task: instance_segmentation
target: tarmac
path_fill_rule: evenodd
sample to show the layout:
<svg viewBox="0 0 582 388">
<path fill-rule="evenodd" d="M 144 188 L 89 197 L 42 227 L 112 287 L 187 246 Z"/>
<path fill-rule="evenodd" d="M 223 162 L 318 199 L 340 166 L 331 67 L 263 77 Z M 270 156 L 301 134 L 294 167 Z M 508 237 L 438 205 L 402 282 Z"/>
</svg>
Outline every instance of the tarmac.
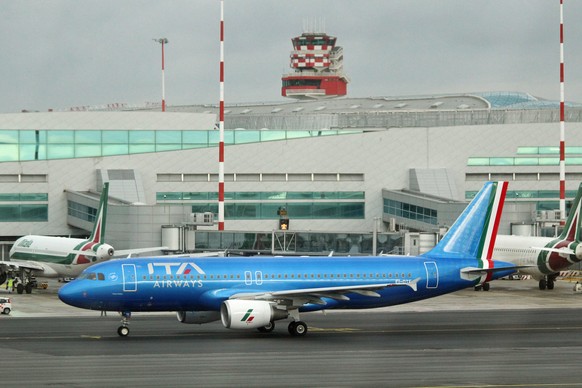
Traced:
<svg viewBox="0 0 582 388">
<path fill-rule="evenodd" d="M 556 281 L 554 290 L 539 290 L 537 281 L 528 279 L 526 280 L 499 280 L 492 282 L 490 291 L 475 291 L 471 288 L 450 294 L 412 303 L 376 309 L 366 309 L 366 313 L 381 312 L 397 312 L 452 311 L 536 309 L 567 308 L 582 308 L 582 292 L 574 292 L 575 281 L 561 280 Z M 0 314 L 0 319 L 27 317 L 62 317 L 101 316 L 101 311 L 85 310 L 66 305 L 58 299 L 57 293 L 62 284 L 55 279 L 39 279 L 39 283 L 47 282 L 49 286 L 45 289 L 34 289 L 31 294 L 18 294 L 14 292 L 10 294 L 4 287 L 0 287 L 0 296 L 10 295 L 12 308 L 10 315 Z M 328 313 L 342 312 L 328 309 Z M 162 314 L 174 315 L 170 313 L 154 313 L 158 315 Z M 146 315 L 153 313 L 137 313 Z"/>
</svg>

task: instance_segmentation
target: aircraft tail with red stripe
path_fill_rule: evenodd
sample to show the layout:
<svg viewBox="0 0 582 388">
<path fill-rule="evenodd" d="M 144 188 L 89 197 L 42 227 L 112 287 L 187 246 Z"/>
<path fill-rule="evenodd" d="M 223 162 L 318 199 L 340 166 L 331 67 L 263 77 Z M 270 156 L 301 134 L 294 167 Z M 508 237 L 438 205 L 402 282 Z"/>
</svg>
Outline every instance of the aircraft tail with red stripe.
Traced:
<svg viewBox="0 0 582 388">
<path fill-rule="evenodd" d="M 491 259 L 501 216 L 508 184 L 507 182 L 487 182 L 459 217 L 439 243 L 430 251 L 423 256 L 470 259 L 479 259 L 482 263 L 483 268 L 490 268 L 493 264 Z"/>
<path fill-rule="evenodd" d="M 92 232 L 89 238 L 89 241 L 95 243 L 100 243 L 104 242 L 105 234 L 106 221 L 107 211 L 108 195 L 109 187 L 109 182 L 104 182 L 103 187 L 100 198 L 100 202 Z"/>
</svg>

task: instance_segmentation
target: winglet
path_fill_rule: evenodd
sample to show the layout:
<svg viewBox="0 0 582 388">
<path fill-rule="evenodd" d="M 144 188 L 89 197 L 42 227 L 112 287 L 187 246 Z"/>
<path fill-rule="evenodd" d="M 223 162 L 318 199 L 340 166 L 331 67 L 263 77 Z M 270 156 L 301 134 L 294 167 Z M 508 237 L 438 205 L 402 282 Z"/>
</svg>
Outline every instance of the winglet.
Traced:
<svg viewBox="0 0 582 388">
<path fill-rule="evenodd" d="M 432 250 L 422 255 L 429 257 L 464 258 L 472 258 L 481 259 L 484 268 L 492 268 L 491 258 L 507 189 L 508 182 L 487 182 L 455 222 L 440 242 Z"/>
<path fill-rule="evenodd" d="M 103 242 L 105 234 L 106 219 L 108 198 L 109 182 L 104 182 L 103 187 L 100 198 L 100 202 L 95 221 L 93 229 L 89 241 L 97 243 Z"/>
</svg>

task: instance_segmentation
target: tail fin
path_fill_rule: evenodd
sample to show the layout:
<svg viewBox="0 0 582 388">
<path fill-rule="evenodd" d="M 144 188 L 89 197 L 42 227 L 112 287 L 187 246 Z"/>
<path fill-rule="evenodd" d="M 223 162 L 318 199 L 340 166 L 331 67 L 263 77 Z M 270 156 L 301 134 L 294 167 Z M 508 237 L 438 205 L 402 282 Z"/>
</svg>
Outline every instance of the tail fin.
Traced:
<svg viewBox="0 0 582 388">
<path fill-rule="evenodd" d="M 94 225 L 89 241 L 99 243 L 103 242 L 105 234 L 106 219 L 108 198 L 109 182 L 104 182 L 103 187 L 101 194 L 99 207 L 96 215 L 96 219 Z"/>
<path fill-rule="evenodd" d="M 471 258 L 481 259 L 485 268 L 492 268 L 492 264 L 488 262 L 491 258 L 507 189 L 508 182 L 487 182 L 463 212 L 440 242 L 431 250 L 423 255 L 428 257 Z"/>
<path fill-rule="evenodd" d="M 565 226 L 562 232 L 558 238 L 562 240 L 576 241 L 580 241 L 581 216 L 582 202 L 582 182 L 578 189 L 577 194 L 573 202 L 566 221 Z"/>
</svg>

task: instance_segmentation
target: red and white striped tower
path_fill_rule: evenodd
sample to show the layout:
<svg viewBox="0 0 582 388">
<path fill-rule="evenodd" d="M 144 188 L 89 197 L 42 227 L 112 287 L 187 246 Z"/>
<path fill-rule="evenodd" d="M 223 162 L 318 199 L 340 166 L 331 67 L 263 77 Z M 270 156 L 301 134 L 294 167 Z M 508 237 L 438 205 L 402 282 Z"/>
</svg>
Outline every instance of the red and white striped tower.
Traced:
<svg viewBox="0 0 582 388">
<path fill-rule="evenodd" d="M 166 38 L 162 38 L 158 39 L 153 39 L 156 41 L 161 44 L 162 54 L 162 60 L 161 64 L 162 74 L 162 112 L 165 112 L 165 105 L 166 107 L 165 100 L 165 60 L 164 45 L 168 43 L 168 39 Z"/>
<path fill-rule="evenodd" d="M 346 95 L 349 80 L 343 70 L 343 48 L 335 45 L 337 38 L 322 32 L 312 31 L 314 32 L 305 32 L 299 36 L 292 38 L 293 49 L 290 56 L 291 60 L 290 65 L 294 72 L 282 75 L 282 96 L 300 99 L 313 99 L 332 98 Z"/>
<path fill-rule="evenodd" d="M 219 173 L 218 196 L 218 230 L 224 230 L 224 0 L 221 0 L 220 15 L 220 92 L 219 115 Z"/>
<path fill-rule="evenodd" d="M 563 13 L 563 0 L 560 0 L 560 163 L 560 202 L 559 206 L 560 214 L 560 224 L 565 225 L 565 156 L 565 109 L 564 86 L 564 77 L 565 73 L 564 66 L 564 42 Z"/>
</svg>

